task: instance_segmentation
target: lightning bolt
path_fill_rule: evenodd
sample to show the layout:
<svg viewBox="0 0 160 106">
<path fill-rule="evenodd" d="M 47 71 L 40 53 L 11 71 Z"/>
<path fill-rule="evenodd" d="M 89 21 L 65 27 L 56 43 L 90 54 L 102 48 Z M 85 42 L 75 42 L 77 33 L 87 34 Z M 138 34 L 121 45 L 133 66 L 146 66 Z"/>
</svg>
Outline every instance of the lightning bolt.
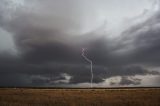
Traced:
<svg viewBox="0 0 160 106">
<path fill-rule="evenodd" d="M 92 61 L 85 56 L 85 48 L 82 48 L 82 56 L 86 61 L 90 63 L 90 67 L 91 75 L 91 81 L 90 79 L 91 83 L 91 88 L 94 86 L 92 85 L 93 79 L 93 72 L 92 65 Z"/>
</svg>

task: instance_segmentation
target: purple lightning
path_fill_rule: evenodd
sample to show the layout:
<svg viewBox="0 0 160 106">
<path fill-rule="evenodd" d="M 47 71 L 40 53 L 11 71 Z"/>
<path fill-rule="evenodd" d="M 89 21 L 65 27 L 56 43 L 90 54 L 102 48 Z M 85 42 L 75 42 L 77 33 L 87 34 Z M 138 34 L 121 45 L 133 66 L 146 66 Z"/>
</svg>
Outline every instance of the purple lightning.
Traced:
<svg viewBox="0 0 160 106">
<path fill-rule="evenodd" d="M 91 76 L 91 89 L 93 86 L 92 87 L 93 78 L 93 74 L 92 65 L 92 61 L 85 56 L 85 48 L 82 48 L 82 58 L 83 56 L 85 60 L 90 63 Z"/>
</svg>

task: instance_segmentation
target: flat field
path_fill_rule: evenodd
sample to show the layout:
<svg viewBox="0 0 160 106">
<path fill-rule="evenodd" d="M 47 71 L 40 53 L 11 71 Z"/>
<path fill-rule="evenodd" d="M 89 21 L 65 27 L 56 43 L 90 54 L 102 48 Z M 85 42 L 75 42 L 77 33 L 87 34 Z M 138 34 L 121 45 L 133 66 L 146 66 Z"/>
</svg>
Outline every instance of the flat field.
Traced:
<svg viewBox="0 0 160 106">
<path fill-rule="evenodd" d="M 0 106 L 160 106 L 160 88 L 128 88 L 108 89 L 41 89 L 21 88 L 0 88 Z"/>
</svg>

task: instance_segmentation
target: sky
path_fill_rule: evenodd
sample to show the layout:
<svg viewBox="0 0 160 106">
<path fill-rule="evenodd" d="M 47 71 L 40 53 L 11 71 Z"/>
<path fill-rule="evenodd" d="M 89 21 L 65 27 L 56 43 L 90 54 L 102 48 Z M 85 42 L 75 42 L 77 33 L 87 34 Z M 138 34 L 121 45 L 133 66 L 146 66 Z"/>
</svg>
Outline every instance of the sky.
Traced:
<svg viewBox="0 0 160 106">
<path fill-rule="evenodd" d="M 93 87 L 160 87 L 160 29 L 160 0 L 1 0 L 0 3 L 0 86 L 3 87 L 10 86 L 17 87 L 19 86 L 24 87 L 28 86 L 37 87 L 90 87 L 90 80 L 91 76 L 90 69 L 90 65 L 82 56 L 82 48 L 86 48 L 85 55 L 93 62 L 93 72 L 94 76 L 93 83 Z"/>
</svg>

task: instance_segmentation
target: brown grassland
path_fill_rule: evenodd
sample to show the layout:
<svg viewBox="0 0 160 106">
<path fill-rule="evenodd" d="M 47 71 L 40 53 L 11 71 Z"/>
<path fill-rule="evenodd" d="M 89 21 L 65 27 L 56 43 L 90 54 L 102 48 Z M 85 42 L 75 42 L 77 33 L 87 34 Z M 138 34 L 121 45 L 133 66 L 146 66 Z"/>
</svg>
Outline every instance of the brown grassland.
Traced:
<svg viewBox="0 0 160 106">
<path fill-rule="evenodd" d="M 43 89 L 15 88 L 17 89 L 9 88 L 1 88 L 0 91 L 0 106 L 160 106 L 160 88 L 134 88 L 126 89 L 128 88 L 118 89 Z"/>
</svg>

